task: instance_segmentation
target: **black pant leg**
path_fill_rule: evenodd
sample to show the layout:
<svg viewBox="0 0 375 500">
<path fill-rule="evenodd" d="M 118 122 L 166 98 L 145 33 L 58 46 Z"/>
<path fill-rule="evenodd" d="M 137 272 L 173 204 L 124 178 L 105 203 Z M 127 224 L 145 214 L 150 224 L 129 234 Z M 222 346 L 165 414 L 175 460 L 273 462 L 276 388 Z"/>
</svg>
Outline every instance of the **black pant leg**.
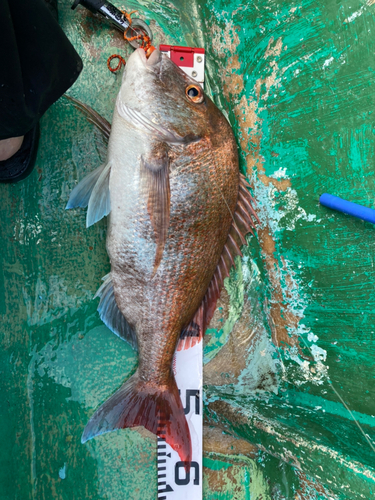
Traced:
<svg viewBox="0 0 375 500">
<path fill-rule="evenodd" d="M 49 11 L 43 0 L 0 0 L 0 139 L 23 135 L 34 127 L 44 113 L 76 80 L 82 68 L 82 61 L 72 45 Z"/>
</svg>

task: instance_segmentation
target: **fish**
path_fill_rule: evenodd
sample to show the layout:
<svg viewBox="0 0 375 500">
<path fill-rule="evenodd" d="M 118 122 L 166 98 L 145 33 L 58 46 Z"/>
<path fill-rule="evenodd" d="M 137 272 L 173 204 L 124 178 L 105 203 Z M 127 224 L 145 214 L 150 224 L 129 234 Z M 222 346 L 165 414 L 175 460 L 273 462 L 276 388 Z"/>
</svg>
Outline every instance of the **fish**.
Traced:
<svg viewBox="0 0 375 500">
<path fill-rule="evenodd" d="M 172 367 L 175 351 L 189 348 L 201 341 L 214 312 L 224 282 L 241 251 L 241 246 L 247 244 L 246 235 L 252 232 L 258 219 L 246 177 L 240 173 L 237 144 L 229 122 L 200 85 L 157 49 L 147 58 L 142 48 L 136 50 L 127 61 L 115 106 L 111 125 L 90 107 L 71 98 L 108 141 L 106 162 L 86 177 L 73 189 L 66 208 L 87 207 L 86 225 L 90 226 L 108 214 L 108 227 L 106 245 L 111 267 L 95 296 L 100 298 L 98 309 L 102 321 L 117 335 L 138 350 L 138 366 L 136 372 L 92 415 L 83 432 L 82 443 L 104 433 L 119 429 L 142 426 L 157 435 L 162 435 L 189 468 L 192 457 L 191 438 Z"/>
</svg>

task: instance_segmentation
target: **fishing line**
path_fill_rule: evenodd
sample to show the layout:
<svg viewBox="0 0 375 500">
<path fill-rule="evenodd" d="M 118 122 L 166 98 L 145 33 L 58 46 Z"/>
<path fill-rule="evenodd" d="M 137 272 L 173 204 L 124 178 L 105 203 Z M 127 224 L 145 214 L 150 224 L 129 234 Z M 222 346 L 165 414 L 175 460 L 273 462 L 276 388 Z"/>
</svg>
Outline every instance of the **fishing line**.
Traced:
<svg viewBox="0 0 375 500">
<path fill-rule="evenodd" d="M 332 381 L 328 379 L 328 383 L 332 388 L 334 392 L 348 412 L 357 426 L 360 431 L 365 438 L 373 452 L 375 453 L 375 448 L 374 446 L 361 426 L 350 409 L 336 389 L 332 383 Z M 310 352 L 312 356 L 313 357 L 314 357 L 313 353 L 310 347 L 302 336 L 301 334 L 298 334 L 301 339 Z"/>
<path fill-rule="evenodd" d="M 353 420 L 365 438 L 374 453 L 375 453 L 375 448 L 370 440 L 355 417 L 350 409 L 340 395 L 333 385 L 331 381 L 329 381 L 329 383 L 337 396 L 340 400 L 351 416 Z"/>
</svg>

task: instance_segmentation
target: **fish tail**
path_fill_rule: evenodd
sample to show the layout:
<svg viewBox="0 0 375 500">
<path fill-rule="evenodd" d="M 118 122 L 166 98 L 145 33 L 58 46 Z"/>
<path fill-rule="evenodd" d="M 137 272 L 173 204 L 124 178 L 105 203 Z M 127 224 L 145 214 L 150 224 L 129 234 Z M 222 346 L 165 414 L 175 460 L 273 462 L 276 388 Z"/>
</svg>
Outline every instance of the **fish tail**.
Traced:
<svg viewBox="0 0 375 500">
<path fill-rule="evenodd" d="M 81 439 L 82 444 L 96 436 L 119 429 L 142 426 L 154 434 L 163 437 L 168 444 L 179 454 L 181 461 L 185 462 L 185 467 L 189 470 L 192 454 L 190 433 L 176 383 L 172 372 L 167 384 L 159 387 L 141 380 L 137 371 L 134 375 L 127 380 L 93 415 L 86 426 Z"/>
</svg>

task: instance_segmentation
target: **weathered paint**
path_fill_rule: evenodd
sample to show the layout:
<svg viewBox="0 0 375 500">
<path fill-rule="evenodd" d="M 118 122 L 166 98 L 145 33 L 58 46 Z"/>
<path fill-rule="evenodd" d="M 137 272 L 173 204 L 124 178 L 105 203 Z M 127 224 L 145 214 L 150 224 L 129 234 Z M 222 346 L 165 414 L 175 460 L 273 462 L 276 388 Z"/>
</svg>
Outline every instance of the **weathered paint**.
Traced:
<svg viewBox="0 0 375 500">
<path fill-rule="evenodd" d="M 373 360 L 375 323 L 374 226 L 319 207 L 318 196 L 325 191 L 374 208 L 374 100 L 375 4 L 373 0 L 301 1 L 259 0 L 244 4 L 229 0 L 156 2 L 127 2 L 126 7 L 150 21 L 157 43 L 203 45 L 207 51 L 207 89 L 228 116 L 241 148 L 242 168 L 251 181 L 262 225 L 229 278 L 205 342 L 205 444 L 204 483 L 206 499 L 371 499 L 375 491 L 375 417 Z M 73 185 L 101 162 L 100 136 L 63 98 L 44 115 L 36 171 L 21 184 L 0 186 L 2 259 L 0 267 L 0 312 L 2 316 L 0 360 L 1 396 L 0 497 L 5 500 L 50 499 L 154 499 L 156 491 L 156 444 L 150 433 L 127 430 L 105 435 L 84 445 L 79 442 L 82 430 L 93 410 L 136 368 L 136 355 L 100 323 L 92 297 L 110 266 L 105 250 L 106 221 L 85 230 L 85 212 L 63 210 Z M 120 36 L 79 8 L 73 13 L 67 0 L 59 1 L 61 24 L 84 60 L 84 72 L 69 92 L 110 119 L 121 78 L 106 69 L 106 58 L 114 52 L 129 53 Z"/>
</svg>

